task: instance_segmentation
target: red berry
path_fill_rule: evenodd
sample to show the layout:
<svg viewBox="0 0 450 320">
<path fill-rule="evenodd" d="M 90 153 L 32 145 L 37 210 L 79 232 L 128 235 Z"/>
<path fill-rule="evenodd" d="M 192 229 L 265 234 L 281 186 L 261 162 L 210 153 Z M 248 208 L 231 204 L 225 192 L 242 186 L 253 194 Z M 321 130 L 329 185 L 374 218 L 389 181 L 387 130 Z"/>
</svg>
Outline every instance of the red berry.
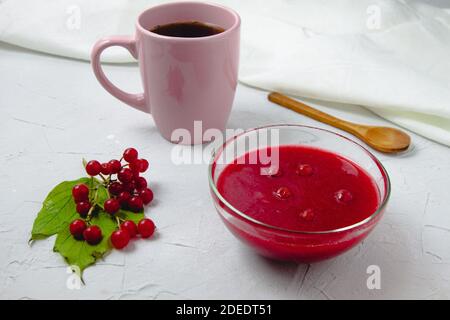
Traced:
<svg viewBox="0 0 450 320">
<path fill-rule="evenodd" d="M 350 202 L 353 198 L 353 196 L 351 192 L 345 189 L 344 189 L 337 191 L 335 194 L 335 198 L 338 202 L 342 203 L 346 203 Z"/>
<path fill-rule="evenodd" d="M 124 188 L 124 191 L 126 191 L 130 193 L 133 193 L 135 191 L 136 187 L 136 183 L 133 181 L 129 181 L 131 182 L 125 183 L 123 184 Z"/>
<path fill-rule="evenodd" d="M 275 192 L 274 193 L 275 197 L 276 197 L 281 200 L 285 200 L 289 198 L 292 195 L 290 190 L 286 187 L 281 187 Z"/>
<path fill-rule="evenodd" d="M 127 231 L 131 239 L 132 238 L 136 237 L 138 230 L 137 226 L 134 221 L 129 220 L 127 220 L 121 224 L 120 228 Z"/>
<path fill-rule="evenodd" d="M 140 163 L 140 172 L 142 173 L 146 171 L 149 167 L 149 162 L 145 159 L 139 159 Z"/>
<path fill-rule="evenodd" d="M 135 180 L 136 184 L 136 188 L 139 189 L 143 189 L 147 187 L 148 185 L 148 184 L 145 178 L 143 177 L 139 177 Z"/>
<path fill-rule="evenodd" d="M 138 196 L 134 196 L 129 199 L 128 204 L 129 208 L 134 212 L 138 212 L 143 210 L 143 205 L 144 207 L 143 200 Z"/>
<path fill-rule="evenodd" d="M 138 224 L 138 230 L 142 238 L 150 238 L 154 233 L 155 229 L 155 225 L 152 220 L 148 219 L 142 219 Z"/>
<path fill-rule="evenodd" d="M 137 159 L 138 157 L 138 153 L 136 149 L 132 148 L 129 148 L 125 150 L 123 154 L 123 158 L 129 163 L 130 163 Z"/>
<path fill-rule="evenodd" d="M 110 175 L 112 173 L 112 169 L 110 164 L 108 163 L 104 163 L 102 164 L 101 165 L 101 173 L 104 175 Z"/>
<path fill-rule="evenodd" d="M 139 178 L 140 176 L 140 175 L 139 171 L 133 171 L 133 180 L 135 180 Z"/>
<path fill-rule="evenodd" d="M 313 210 L 311 209 L 307 209 L 300 212 L 300 218 L 305 220 L 308 221 L 312 221 L 314 218 L 315 214 Z"/>
<path fill-rule="evenodd" d="M 126 247 L 128 244 L 130 240 L 130 236 L 128 232 L 128 231 L 121 229 L 112 233 L 111 237 L 110 239 L 112 244 L 116 249 L 120 250 Z"/>
<path fill-rule="evenodd" d="M 91 160 L 93 161 L 89 161 L 86 166 L 86 172 L 91 176 L 96 176 L 101 173 L 102 168 L 101 164 L 97 161 L 95 160 Z"/>
<path fill-rule="evenodd" d="M 148 161 L 145 159 L 138 159 L 130 163 L 130 169 L 132 169 L 134 173 L 138 172 L 139 174 L 139 172 L 143 173 L 144 172 L 148 169 L 149 165 Z"/>
<path fill-rule="evenodd" d="M 116 199 L 109 199 L 105 201 L 104 206 L 104 210 L 108 213 L 112 215 L 116 213 L 120 210 L 120 204 L 118 200 Z"/>
<path fill-rule="evenodd" d="M 85 221 L 80 219 L 76 219 L 78 220 L 74 220 L 70 225 L 69 230 L 70 228 L 70 233 L 78 240 L 82 240 L 83 238 L 83 233 L 86 229 L 87 227 Z"/>
<path fill-rule="evenodd" d="M 76 203 L 81 202 L 88 201 L 89 197 L 89 187 L 84 184 L 77 184 L 79 185 L 75 185 L 72 190 L 72 195 Z"/>
<path fill-rule="evenodd" d="M 136 176 L 136 174 L 139 175 L 140 171 L 140 164 L 141 166 L 139 159 L 135 160 L 133 162 L 129 163 L 129 167 L 133 172 Z"/>
<path fill-rule="evenodd" d="M 312 166 L 308 164 L 300 164 L 297 168 L 296 173 L 297 175 L 302 176 L 308 176 L 312 175 L 314 170 Z"/>
<path fill-rule="evenodd" d="M 111 169 L 111 174 L 115 174 L 119 173 L 122 167 L 120 161 L 116 160 L 112 160 L 107 163 L 110 165 Z"/>
<path fill-rule="evenodd" d="M 118 178 L 121 182 L 126 183 L 132 181 L 133 177 L 133 172 L 132 170 L 128 168 L 123 168 L 118 174 Z"/>
<path fill-rule="evenodd" d="M 84 230 L 83 235 L 83 236 L 87 243 L 91 245 L 95 245 L 99 243 L 102 239 L 102 233 L 101 229 L 97 226 L 93 225 L 95 226 L 91 226 Z"/>
<path fill-rule="evenodd" d="M 152 202 L 154 196 L 152 190 L 148 188 L 146 188 L 139 191 L 139 195 L 145 205 L 147 205 Z"/>
<path fill-rule="evenodd" d="M 119 202 L 122 208 L 123 208 L 127 207 L 129 199 L 131 198 L 131 194 L 129 192 L 125 191 L 123 192 L 122 192 L 118 195 L 117 199 Z"/>
<path fill-rule="evenodd" d="M 82 217 L 86 217 L 88 213 L 91 208 L 91 204 L 88 202 L 78 202 L 76 206 L 76 210 Z"/>
<path fill-rule="evenodd" d="M 116 196 L 120 194 L 123 190 L 123 185 L 119 182 L 113 182 L 109 187 L 108 189 L 110 194 Z"/>
</svg>

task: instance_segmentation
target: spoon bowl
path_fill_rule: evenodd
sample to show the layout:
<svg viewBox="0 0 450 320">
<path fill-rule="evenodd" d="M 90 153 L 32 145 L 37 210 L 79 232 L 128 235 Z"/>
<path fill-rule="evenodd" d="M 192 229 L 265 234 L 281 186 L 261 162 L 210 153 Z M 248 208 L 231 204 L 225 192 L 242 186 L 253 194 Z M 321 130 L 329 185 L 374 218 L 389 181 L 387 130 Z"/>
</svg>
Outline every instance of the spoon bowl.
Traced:
<svg viewBox="0 0 450 320">
<path fill-rule="evenodd" d="M 362 137 L 360 139 L 365 141 L 368 145 L 377 150 L 387 153 L 400 152 L 404 151 L 408 149 L 411 143 L 411 139 L 409 135 L 400 130 L 394 128 L 386 127 L 379 127 L 374 126 L 368 127 L 363 139 Z"/>
</svg>

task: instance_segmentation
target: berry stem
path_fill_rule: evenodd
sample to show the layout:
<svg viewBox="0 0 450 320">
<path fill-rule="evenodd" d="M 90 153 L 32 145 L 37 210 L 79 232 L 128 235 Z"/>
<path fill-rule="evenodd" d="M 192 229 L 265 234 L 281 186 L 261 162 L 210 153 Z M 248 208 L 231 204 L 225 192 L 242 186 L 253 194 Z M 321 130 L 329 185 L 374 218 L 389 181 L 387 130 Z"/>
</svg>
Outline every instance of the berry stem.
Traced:
<svg viewBox="0 0 450 320">
<path fill-rule="evenodd" d="M 93 204 L 90 209 L 87 215 L 86 222 L 88 222 L 89 223 L 92 217 L 92 214 L 97 205 L 96 200 L 97 202 L 98 188 L 96 188 L 95 191 L 92 203 L 94 203 Z M 93 177 L 92 179 L 94 179 Z"/>
<path fill-rule="evenodd" d="M 107 193 L 108 199 L 112 198 L 110 192 L 109 193 L 109 189 L 106 185 L 106 189 L 105 187 Z"/>
<path fill-rule="evenodd" d="M 96 186 L 95 191 L 93 199 L 93 201 L 95 204 L 97 200 L 98 190 L 98 186 L 97 188 Z"/>
<path fill-rule="evenodd" d="M 90 223 L 91 217 L 92 219 L 92 214 L 96 206 L 94 203 L 93 207 L 92 205 L 87 215 L 86 222 Z"/>
<path fill-rule="evenodd" d="M 94 186 L 95 181 L 93 176 L 92 178 L 91 176 L 90 188 L 91 186 L 90 190 L 97 190 L 97 187 Z"/>
<path fill-rule="evenodd" d="M 103 181 L 106 185 L 108 184 L 108 180 L 100 173 L 99 175 Z"/>
</svg>

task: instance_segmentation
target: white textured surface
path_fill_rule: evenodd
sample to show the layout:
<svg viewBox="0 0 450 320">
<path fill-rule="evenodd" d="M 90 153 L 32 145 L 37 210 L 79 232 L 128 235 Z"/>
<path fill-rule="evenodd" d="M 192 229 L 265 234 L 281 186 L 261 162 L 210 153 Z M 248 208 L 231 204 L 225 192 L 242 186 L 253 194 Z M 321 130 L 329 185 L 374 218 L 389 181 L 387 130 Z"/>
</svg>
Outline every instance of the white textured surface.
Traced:
<svg viewBox="0 0 450 320">
<path fill-rule="evenodd" d="M 148 117 L 123 105 L 107 94 L 95 80 L 87 63 L 48 56 L 0 45 L 0 298 L 14 299 L 59 298 L 98 298 L 102 299 L 135 298 L 151 299 L 192 298 L 264 298 L 285 299 L 396 298 L 450 298 L 450 149 L 412 134 L 414 143 L 412 151 L 401 156 L 389 156 L 378 154 L 391 176 L 393 187 L 392 199 L 382 222 L 363 244 L 336 259 L 309 266 L 271 262 L 257 256 L 245 248 L 225 229 L 214 210 L 208 191 L 206 165 L 174 166 L 170 160 L 171 145 L 160 137 Z M 30 248 L 27 243 L 34 218 L 49 190 L 62 180 L 77 178 L 83 174 L 80 163 L 82 157 L 107 160 L 118 155 L 124 147 L 135 145 L 151 163 L 152 171 L 147 175 L 158 199 L 148 212 L 160 228 L 159 237 L 153 241 L 137 241 L 125 252 L 114 252 L 97 265 L 84 271 L 86 284 L 80 291 L 66 288 L 66 265 L 59 255 L 51 251 L 54 238 L 37 242 Z M 271 123 L 299 123 L 323 127 L 316 122 L 266 102 L 266 93 L 240 86 L 229 126 L 246 128 Z M 321 105 L 322 109 L 351 120 L 375 124 L 387 124 L 383 120 L 358 107 Z M 122 87 L 140 89 L 137 67 L 133 66 L 115 66 L 106 68 Z M 380 265 L 382 290 L 369 291 L 366 286 L 367 266 Z"/>
</svg>

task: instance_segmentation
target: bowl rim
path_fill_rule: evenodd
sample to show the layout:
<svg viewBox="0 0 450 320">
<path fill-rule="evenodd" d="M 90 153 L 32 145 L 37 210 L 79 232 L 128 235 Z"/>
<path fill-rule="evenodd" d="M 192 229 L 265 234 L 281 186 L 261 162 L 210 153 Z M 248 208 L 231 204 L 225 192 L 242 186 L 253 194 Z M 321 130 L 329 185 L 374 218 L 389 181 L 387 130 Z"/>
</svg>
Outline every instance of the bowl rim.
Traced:
<svg viewBox="0 0 450 320">
<path fill-rule="evenodd" d="M 295 234 L 329 234 L 352 230 L 369 223 L 384 211 L 385 208 L 391 195 L 391 182 L 388 174 L 385 168 L 375 155 L 372 154 L 368 149 L 357 142 L 341 134 L 325 129 L 312 126 L 291 124 L 273 124 L 249 129 L 248 129 L 228 139 L 218 147 L 214 149 L 210 163 L 208 167 L 208 178 L 210 187 L 214 194 L 227 208 L 240 217 L 249 222 L 268 229 Z M 374 162 L 382 174 L 386 189 L 385 194 L 377 210 L 367 218 L 356 223 L 345 227 L 330 230 L 308 231 L 295 230 L 274 226 L 260 221 L 247 215 L 234 207 L 221 195 L 216 186 L 213 176 L 213 172 L 218 156 L 225 148 L 230 143 L 240 137 L 249 133 L 265 129 L 273 129 L 276 128 L 304 128 L 322 131 L 329 133 L 346 140 L 352 143 L 363 150 Z"/>
</svg>

